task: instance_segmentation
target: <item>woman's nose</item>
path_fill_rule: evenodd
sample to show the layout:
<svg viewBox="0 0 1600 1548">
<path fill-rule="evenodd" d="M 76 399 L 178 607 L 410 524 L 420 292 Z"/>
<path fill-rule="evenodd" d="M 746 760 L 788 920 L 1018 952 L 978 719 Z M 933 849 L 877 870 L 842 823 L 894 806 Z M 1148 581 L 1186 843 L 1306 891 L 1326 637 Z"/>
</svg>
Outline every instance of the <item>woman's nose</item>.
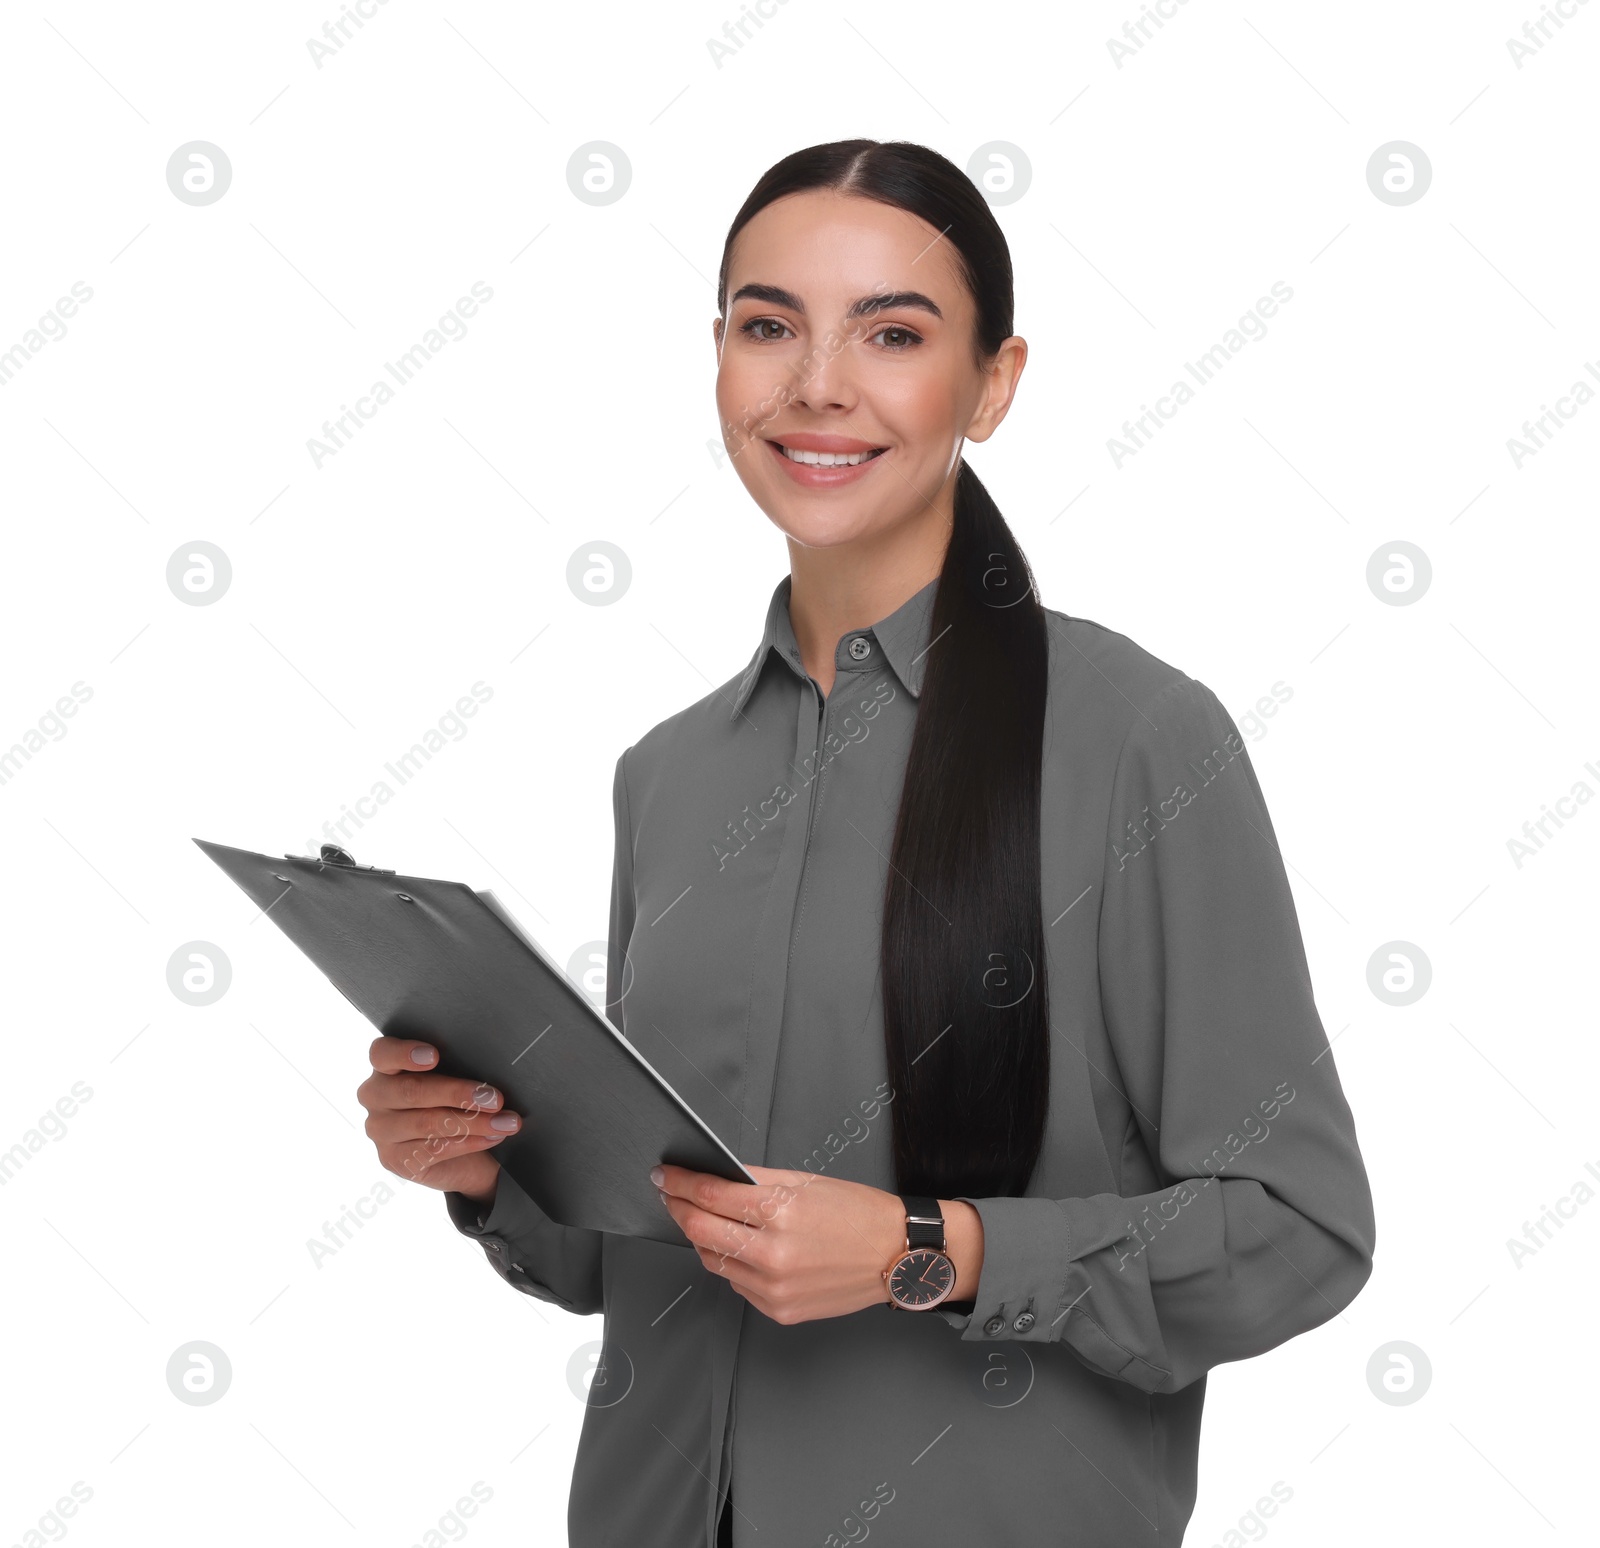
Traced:
<svg viewBox="0 0 1600 1548">
<path fill-rule="evenodd" d="M 859 386 L 849 343 L 826 337 L 796 365 L 795 379 L 790 384 L 794 402 L 818 412 L 850 410 L 859 403 Z"/>
</svg>

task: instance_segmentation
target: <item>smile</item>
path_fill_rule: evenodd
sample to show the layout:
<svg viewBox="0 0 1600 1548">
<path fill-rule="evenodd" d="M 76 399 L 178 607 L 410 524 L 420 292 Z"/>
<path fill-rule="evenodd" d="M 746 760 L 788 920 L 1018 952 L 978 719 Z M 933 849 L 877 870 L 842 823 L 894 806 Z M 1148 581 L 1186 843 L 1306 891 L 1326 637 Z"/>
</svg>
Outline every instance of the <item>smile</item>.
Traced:
<svg viewBox="0 0 1600 1548">
<path fill-rule="evenodd" d="M 817 490 L 835 490 L 864 478 L 890 448 L 873 446 L 850 438 L 807 433 L 794 433 L 783 440 L 767 439 L 766 443 L 787 477 L 802 487 Z"/>
<path fill-rule="evenodd" d="M 820 466 L 856 466 L 881 454 L 887 448 L 876 448 L 865 452 L 843 453 L 819 452 L 793 448 L 778 443 L 774 443 L 789 460 L 804 464 Z"/>
</svg>

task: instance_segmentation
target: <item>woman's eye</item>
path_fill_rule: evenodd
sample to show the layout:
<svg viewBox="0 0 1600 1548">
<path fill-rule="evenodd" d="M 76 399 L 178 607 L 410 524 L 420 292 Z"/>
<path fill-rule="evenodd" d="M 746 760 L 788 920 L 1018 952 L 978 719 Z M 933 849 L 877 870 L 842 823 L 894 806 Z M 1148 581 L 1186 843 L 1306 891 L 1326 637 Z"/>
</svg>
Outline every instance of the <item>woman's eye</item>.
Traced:
<svg viewBox="0 0 1600 1548">
<path fill-rule="evenodd" d="M 753 338 L 765 342 L 776 341 L 789 331 L 784 323 L 774 318 L 754 318 L 741 325 L 740 331 Z M 769 333 L 768 329 L 777 330 Z"/>
<path fill-rule="evenodd" d="M 892 351 L 901 351 L 921 342 L 920 336 L 908 328 L 891 325 L 880 330 L 872 336 L 883 341 L 884 347 Z"/>
</svg>

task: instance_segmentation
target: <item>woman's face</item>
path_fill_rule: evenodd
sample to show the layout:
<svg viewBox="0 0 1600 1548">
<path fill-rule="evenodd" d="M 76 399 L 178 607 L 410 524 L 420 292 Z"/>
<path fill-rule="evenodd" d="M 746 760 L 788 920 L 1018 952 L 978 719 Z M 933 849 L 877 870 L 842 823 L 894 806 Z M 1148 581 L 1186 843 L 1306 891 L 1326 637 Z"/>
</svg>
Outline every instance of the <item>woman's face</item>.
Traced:
<svg viewBox="0 0 1600 1548">
<path fill-rule="evenodd" d="M 873 200 L 823 190 L 785 196 L 758 213 L 736 237 L 729 261 L 727 315 L 713 324 L 718 349 L 717 404 L 725 444 L 748 492 L 775 525 L 804 547 L 826 547 L 879 536 L 904 523 L 951 518 L 955 474 L 963 439 L 986 440 L 1006 413 L 1026 351 L 1021 339 L 1012 339 L 985 369 L 973 361 L 975 309 L 951 245 L 919 217 Z"/>
</svg>

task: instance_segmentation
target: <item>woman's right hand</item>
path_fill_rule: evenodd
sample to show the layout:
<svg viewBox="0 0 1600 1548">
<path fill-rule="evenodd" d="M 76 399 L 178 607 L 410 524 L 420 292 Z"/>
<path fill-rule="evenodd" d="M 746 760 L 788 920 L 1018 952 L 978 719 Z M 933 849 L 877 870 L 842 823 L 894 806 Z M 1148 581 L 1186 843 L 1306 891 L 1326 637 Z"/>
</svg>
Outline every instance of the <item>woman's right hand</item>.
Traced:
<svg viewBox="0 0 1600 1548">
<path fill-rule="evenodd" d="M 500 1092 L 483 1083 L 430 1072 L 439 1059 L 434 1046 L 414 1039 L 380 1036 L 372 1042 L 369 1052 L 373 1073 L 358 1087 L 357 1098 L 369 1112 L 365 1131 L 374 1142 L 384 1169 L 436 1189 L 458 1192 L 482 1205 L 493 1204 L 501 1165 L 488 1149 L 519 1130 L 520 1117 L 504 1111 Z"/>
</svg>

